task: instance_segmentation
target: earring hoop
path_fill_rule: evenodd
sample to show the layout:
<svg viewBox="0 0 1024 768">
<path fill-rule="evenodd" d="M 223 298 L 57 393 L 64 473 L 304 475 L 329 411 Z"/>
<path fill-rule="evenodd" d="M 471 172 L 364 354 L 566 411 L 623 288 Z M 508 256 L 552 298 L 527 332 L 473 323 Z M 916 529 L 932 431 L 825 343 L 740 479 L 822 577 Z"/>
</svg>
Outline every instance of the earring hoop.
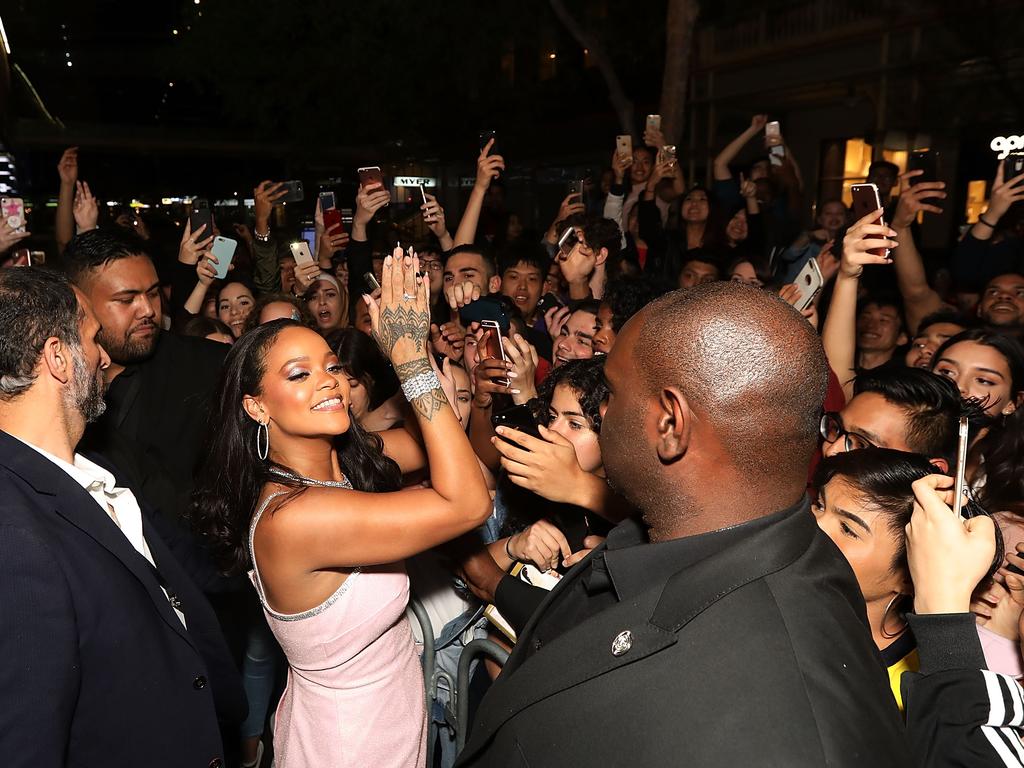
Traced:
<svg viewBox="0 0 1024 768">
<path fill-rule="evenodd" d="M 884 638 L 889 639 L 893 639 L 898 637 L 906 630 L 906 622 L 904 619 L 904 625 L 900 630 L 894 633 L 888 633 L 886 629 L 886 620 L 893 606 L 899 598 L 904 596 L 901 594 L 896 594 L 891 599 L 887 605 L 882 617 L 881 626 L 881 633 Z"/>
<path fill-rule="evenodd" d="M 269 422 L 261 422 L 258 422 L 256 437 L 256 441 L 257 453 L 260 459 L 265 461 L 268 457 L 269 453 Z"/>
</svg>

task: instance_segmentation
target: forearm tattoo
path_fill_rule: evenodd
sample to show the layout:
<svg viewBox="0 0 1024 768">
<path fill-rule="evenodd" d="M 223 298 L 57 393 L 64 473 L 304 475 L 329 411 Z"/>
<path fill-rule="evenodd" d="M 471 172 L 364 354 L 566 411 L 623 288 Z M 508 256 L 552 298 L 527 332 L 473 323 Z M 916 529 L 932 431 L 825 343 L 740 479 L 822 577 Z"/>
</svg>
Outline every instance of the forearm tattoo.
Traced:
<svg viewBox="0 0 1024 768">
<path fill-rule="evenodd" d="M 426 358 L 422 358 L 395 366 L 395 371 L 404 388 L 405 383 L 419 377 L 431 378 L 435 383 L 429 390 L 423 391 L 408 400 L 419 414 L 428 421 L 432 421 L 435 415 L 449 405 L 434 372 Z"/>
<path fill-rule="evenodd" d="M 426 342 L 429 326 L 429 311 L 420 311 L 412 307 L 386 307 L 381 311 L 378 326 L 372 333 L 384 353 L 390 355 L 399 339 L 404 337 L 410 339 L 417 349 L 424 347 Z"/>
</svg>

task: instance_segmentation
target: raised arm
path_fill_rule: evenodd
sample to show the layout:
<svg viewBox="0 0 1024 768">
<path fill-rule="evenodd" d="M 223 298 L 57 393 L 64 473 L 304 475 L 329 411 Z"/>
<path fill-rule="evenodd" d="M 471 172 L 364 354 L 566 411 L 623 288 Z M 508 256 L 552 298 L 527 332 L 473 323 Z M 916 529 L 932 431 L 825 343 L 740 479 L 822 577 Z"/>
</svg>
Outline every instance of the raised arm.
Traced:
<svg viewBox="0 0 1024 768">
<path fill-rule="evenodd" d="M 885 238 L 894 236 L 895 232 L 886 226 L 873 223 L 882 214 L 880 209 L 864 217 L 848 230 L 843 242 L 843 252 L 830 306 L 823 330 L 822 339 L 829 364 L 839 379 L 848 402 L 853 396 L 853 382 L 855 374 L 857 293 L 859 278 L 866 264 L 889 264 L 892 260 L 869 253 L 870 249 L 893 247 L 893 242 Z"/>
<path fill-rule="evenodd" d="M 318 570 L 395 562 L 431 548 L 482 524 L 491 513 L 491 498 L 463 428 L 450 407 L 428 359 L 426 343 L 429 326 L 429 277 L 418 277 L 419 261 L 398 248 L 384 261 L 381 302 L 368 299 L 375 338 L 389 356 L 414 411 L 431 469 L 431 488 L 403 490 L 389 493 L 370 493 L 313 488 L 282 509 L 291 521 L 275 527 L 275 547 L 302 552 L 306 568 Z"/>
<path fill-rule="evenodd" d="M 75 235 L 75 223 L 73 209 L 78 171 L 77 147 L 71 147 L 64 151 L 57 167 L 60 179 L 58 202 L 55 218 L 55 234 L 59 253 L 62 253 Z"/>
<path fill-rule="evenodd" d="M 454 238 L 454 247 L 466 244 L 470 244 L 475 241 L 477 228 L 485 196 L 492 180 L 497 178 L 500 171 L 505 170 L 505 163 L 501 155 L 489 155 L 495 141 L 492 137 L 480 152 L 477 162 L 477 169 L 476 180 Z"/>
<path fill-rule="evenodd" d="M 908 330 L 911 335 L 915 334 L 921 320 L 928 315 L 941 309 L 943 302 L 938 293 L 928 284 L 922 259 L 913 238 L 912 225 L 920 211 L 942 213 L 941 207 L 924 201 L 946 199 L 945 184 L 941 182 L 921 182 L 913 186 L 909 184 L 911 178 L 924 174 L 923 170 L 914 170 L 900 175 L 901 191 L 892 224 L 899 242 L 893 253 L 897 283 L 904 302 Z"/>
<path fill-rule="evenodd" d="M 714 180 L 727 180 L 733 178 L 728 166 L 742 150 L 759 132 L 763 131 L 767 121 L 767 115 L 757 114 L 752 117 L 750 126 L 726 146 L 714 159 Z"/>
</svg>

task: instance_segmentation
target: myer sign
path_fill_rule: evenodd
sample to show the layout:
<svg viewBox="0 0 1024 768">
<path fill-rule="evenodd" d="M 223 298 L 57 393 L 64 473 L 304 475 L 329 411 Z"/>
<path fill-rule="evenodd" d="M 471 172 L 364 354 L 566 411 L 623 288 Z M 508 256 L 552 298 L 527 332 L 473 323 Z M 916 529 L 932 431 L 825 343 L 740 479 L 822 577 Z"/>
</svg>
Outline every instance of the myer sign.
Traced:
<svg viewBox="0 0 1024 768">
<path fill-rule="evenodd" d="M 1016 135 L 1004 137 L 1000 136 L 992 139 L 990 146 L 992 150 L 998 153 L 997 159 L 1001 160 L 1006 158 L 1012 152 L 1024 149 L 1024 136 Z"/>
<path fill-rule="evenodd" d="M 394 179 L 394 185 L 404 187 L 415 187 L 421 185 L 425 187 L 437 187 L 437 181 L 435 177 L 396 176 Z"/>
</svg>

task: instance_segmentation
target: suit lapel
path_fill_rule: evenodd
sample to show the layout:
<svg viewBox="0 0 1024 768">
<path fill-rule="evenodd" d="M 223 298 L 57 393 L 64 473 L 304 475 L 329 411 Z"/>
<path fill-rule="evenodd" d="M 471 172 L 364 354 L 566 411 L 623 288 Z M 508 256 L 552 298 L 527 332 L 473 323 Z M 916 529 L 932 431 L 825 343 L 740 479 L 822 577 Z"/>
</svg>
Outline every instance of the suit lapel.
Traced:
<svg viewBox="0 0 1024 768">
<path fill-rule="evenodd" d="M 592 616 L 528 658 L 521 660 L 534 630 L 565 589 L 571 587 L 570 576 L 576 579 L 588 569 L 584 565 L 605 546 L 597 549 L 554 589 L 532 616 L 510 660 L 509 677 L 501 676 L 483 701 L 465 750 L 460 757 L 465 760 L 484 747 L 496 730 L 523 709 L 554 694 L 657 653 L 675 643 L 682 628 L 710 606 L 738 588 L 788 566 L 806 550 L 818 529 L 805 504 L 780 515 L 780 519 L 755 530 L 737 531 L 737 538 L 720 552 L 677 574 L 637 596 L 630 598 Z M 612 653 L 612 641 L 627 629 L 632 635 L 632 646 L 618 657 Z"/>
<path fill-rule="evenodd" d="M 119 528 L 88 492 L 59 467 L 31 448 L 5 433 L 0 432 L 0 465 L 5 466 L 24 480 L 41 496 L 40 503 L 54 510 L 58 516 L 87 535 L 120 561 L 139 581 L 146 590 L 157 611 L 168 625 L 188 642 L 192 642 L 164 594 L 151 565 L 131 544 Z M 143 519 L 144 536 L 148 539 L 154 534 Z"/>
</svg>

